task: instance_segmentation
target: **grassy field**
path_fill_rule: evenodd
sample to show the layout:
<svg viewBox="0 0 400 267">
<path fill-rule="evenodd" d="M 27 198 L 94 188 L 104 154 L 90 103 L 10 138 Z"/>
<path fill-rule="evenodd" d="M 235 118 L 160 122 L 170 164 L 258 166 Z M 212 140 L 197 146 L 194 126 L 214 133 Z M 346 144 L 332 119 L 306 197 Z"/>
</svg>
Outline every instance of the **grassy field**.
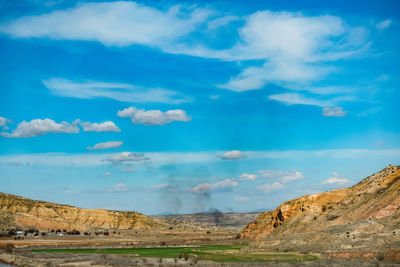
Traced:
<svg viewBox="0 0 400 267">
<path fill-rule="evenodd" d="M 48 249 L 32 250 L 33 252 L 44 253 L 92 253 L 115 254 L 129 254 L 136 257 L 174 258 L 185 258 L 194 257 L 217 262 L 249 262 L 272 261 L 295 262 L 314 261 L 319 259 L 317 256 L 305 254 L 283 253 L 243 253 L 239 250 L 247 245 L 245 244 L 236 244 L 234 245 L 210 245 L 186 247 L 166 247 L 144 248 L 116 248 L 94 249 Z"/>
</svg>

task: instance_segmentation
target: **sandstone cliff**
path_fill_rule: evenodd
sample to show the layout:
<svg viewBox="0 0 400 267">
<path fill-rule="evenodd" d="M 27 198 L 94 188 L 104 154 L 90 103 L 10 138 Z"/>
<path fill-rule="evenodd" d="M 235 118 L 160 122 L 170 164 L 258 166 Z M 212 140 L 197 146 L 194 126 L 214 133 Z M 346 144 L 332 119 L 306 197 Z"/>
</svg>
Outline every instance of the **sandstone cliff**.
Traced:
<svg viewBox="0 0 400 267">
<path fill-rule="evenodd" d="M 84 209 L 66 205 L 62 205 L 29 199 L 9 194 L 0 193 L 0 228 L 15 227 L 35 228 L 41 230 L 56 229 L 79 230 L 102 229 L 159 229 L 168 228 L 169 224 L 152 218 L 137 212 L 116 211 L 97 209 Z"/>
<path fill-rule="evenodd" d="M 368 219 L 378 219 L 398 215 L 400 212 L 400 166 L 389 166 L 378 173 L 371 175 L 352 187 L 306 196 L 282 203 L 276 210 L 262 213 L 257 219 L 246 226 L 241 232 L 241 237 L 251 239 L 260 239 L 270 235 L 280 236 L 280 237 L 317 231 L 333 226 L 348 224 Z"/>
</svg>

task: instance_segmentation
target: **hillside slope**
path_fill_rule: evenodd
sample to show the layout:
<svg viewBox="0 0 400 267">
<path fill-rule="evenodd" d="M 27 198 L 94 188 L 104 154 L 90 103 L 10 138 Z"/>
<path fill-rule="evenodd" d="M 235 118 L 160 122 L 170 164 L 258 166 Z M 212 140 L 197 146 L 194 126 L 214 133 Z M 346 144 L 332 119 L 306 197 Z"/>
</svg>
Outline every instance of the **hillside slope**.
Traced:
<svg viewBox="0 0 400 267">
<path fill-rule="evenodd" d="M 55 229 L 74 229 L 78 230 L 101 229 L 161 229 L 169 227 L 168 223 L 157 220 L 137 212 L 116 211 L 97 209 L 84 209 L 66 205 L 57 204 L 29 199 L 4 193 L 0 193 L 0 228 L 15 227 L 35 228 L 40 230 Z"/>
<path fill-rule="evenodd" d="M 246 226 L 241 232 L 241 237 L 249 239 L 260 239 L 272 235 L 283 237 L 290 235 L 307 233 L 324 229 L 337 225 L 341 225 L 348 224 L 369 219 L 378 219 L 386 217 L 391 218 L 397 218 L 400 211 L 400 166 L 389 166 L 383 170 L 364 179 L 357 184 L 351 187 L 302 197 L 282 203 L 278 208 L 273 211 L 264 212 L 255 220 Z"/>
</svg>

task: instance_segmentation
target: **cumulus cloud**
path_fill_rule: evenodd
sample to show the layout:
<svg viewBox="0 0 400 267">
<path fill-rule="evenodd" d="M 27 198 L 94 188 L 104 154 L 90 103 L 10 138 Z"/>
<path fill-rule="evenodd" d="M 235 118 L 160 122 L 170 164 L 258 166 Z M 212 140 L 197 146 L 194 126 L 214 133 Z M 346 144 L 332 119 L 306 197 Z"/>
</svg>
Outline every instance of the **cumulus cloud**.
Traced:
<svg viewBox="0 0 400 267">
<path fill-rule="evenodd" d="M 276 182 L 272 184 L 267 184 L 259 186 L 258 189 L 263 192 L 267 194 L 273 191 L 281 190 L 285 188 L 286 187 L 282 184 L 278 182 Z"/>
<path fill-rule="evenodd" d="M 392 24 L 392 20 L 391 19 L 388 19 L 381 21 L 376 24 L 375 27 L 380 30 L 383 30 L 387 28 Z"/>
<path fill-rule="evenodd" d="M 173 110 L 169 110 L 165 112 L 158 110 L 150 110 L 138 109 L 134 107 L 130 107 L 128 108 L 117 112 L 117 115 L 121 117 L 130 117 L 134 124 L 155 125 L 164 125 L 175 121 L 182 122 L 186 122 L 191 121 L 191 117 L 187 116 L 185 111 L 180 109 Z"/>
<path fill-rule="evenodd" d="M 110 156 L 105 160 L 113 164 L 132 164 L 139 161 L 146 161 L 151 159 L 143 154 L 145 153 L 124 152 L 121 152 L 123 153 L 115 154 Z"/>
<path fill-rule="evenodd" d="M 221 155 L 218 156 L 222 159 L 230 160 L 231 159 L 241 159 L 246 157 L 241 151 L 237 150 L 234 150 L 226 152 Z"/>
<path fill-rule="evenodd" d="M 292 181 L 305 178 L 304 177 L 303 175 L 300 171 L 294 170 L 290 170 L 286 171 L 280 170 L 277 171 L 273 170 L 260 170 L 259 173 L 261 177 L 267 178 L 271 178 L 280 180 L 282 183 L 286 183 Z"/>
<path fill-rule="evenodd" d="M 117 127 L 112 121 L 108 121 L 101 123 L 82 122 L 78 121 L 81 126 L 83 127 L 83 131 L 88 132 L 121 132 L 120 128 Z"/>
<path fill-rule="evenodd" d="M 332 108 L 328 107 L 324 107 L 322 113 L 323 116 L 332 117 L 343 117 L 347 115 L 347 112 L 342 109 L 344 108 L 340 107 L 334 107 Z"/>
<path fill-rule="evenodd" d="M 45 118 L 47 119 L 34 119 L 28 122 L 24 121 L 18 124 L 16 128 L 10 133 L 6 132 L 0 132 L 1 136 L 8 138 L 26 138 L 40 136 L 44 135 L 48 133 L 68 133 L 70 134 L 75 133 L 79 133 L 79 129 L 76 124 L 63 121 L 60 124 L 51 119 Z"/>
<path fill-rule="evenodd" d="M 208 194 L 212 192 L 219 192 L 230 191 L 230 190 L 238 185 L 238 182 L 233 179 L 226 179 L 224 180 L 213 184 L 207 183 L 203 183 L 196 186 L 190 189 L 191 192 L 199 194 L 204 195 Z"/>
<path fill-rule="evenodd" d="M 349 180 L 344 178 L 340 177 L 338 173 L 334 172 L 333 172 L 331 177 L 322 183 L 324 185 L 333 185 L 331 184 L 340 185 L 347 185 L 352 183 L 353 182 Z"/>
<path fill-rule="evenodd" d="M 135 107 L 129 107 L 117 112 L 117 116 L 124 118 L 129 118 L 133 117 L 133 116 L 137 110 L 137 108 Z"/>
<path fill-rule="evenodd" d="M 239 181 L 255 181 L 253 180 L 257 179 L 258 176 L 253 174 L 250 174 L 244 173 L 240 175 L 237 179 Z"/>
<path fill-rule="evenodd" d="M 168 90 L 161 88 L 149 88 L 128 84 L 97 81 L 74 81 L 62 78 L 53 78 L 43 81 L 43 84 L 50 90 L 52 94 L 64 97 L 87 99 L 100 98 L 109 98 L 117 101 L 135 103 L 162 103 L 177 104 L 191 100 L 187 97 L 183 96 L 174 91 Z"/>
<path fill-rule="evenodd" d="M 105 142 L 99 143 L 91 147 L 89 146 L 88 145 L 87 150 L 101 150 L 114 148 L 118 148 L 124 143 L 121 141 L 107 141 L 109 142 Z"/>
</svg>

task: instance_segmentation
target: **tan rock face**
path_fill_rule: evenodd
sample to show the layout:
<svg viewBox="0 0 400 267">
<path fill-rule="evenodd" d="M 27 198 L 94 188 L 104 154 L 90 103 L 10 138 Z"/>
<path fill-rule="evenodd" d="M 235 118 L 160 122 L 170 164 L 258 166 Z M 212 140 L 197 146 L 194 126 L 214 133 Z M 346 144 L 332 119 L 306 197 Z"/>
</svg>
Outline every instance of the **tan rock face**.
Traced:
<svg viewBox="0 0 400 267">
<path fill-rule="evenodd" d="M 98 209 L 85 209 L 64 205 L 60 205 L 52 203 L 32 200 L 8 194 L 0 193 L 0 217 L 8 217 L 12 216 L 14 222 L 9 222 L 16 226 L 27 227 L 32 227 L 45 230 L 50 229 L 86 230 L 93 229 L 161 229 L 169 226 L 167 223 L 157 220 L 136 212 L 114 211 Z"/>
<path fill-rule="evenodd" d="M 276 210 L 265 212 L 244 228 L 241 232 L 241 237 L 252 239 L 259 239 L 271 234 L 287 235 L 299 233 L 304 233 L 322 229 L 334 225 L 338 225 L 362 220 L 370 218 L 381 218 L 400 213 L 400 166 L 389 166 L 378 173 L 371 175 L 352 187 L 311 195 L 301 197 L 281 204 Z"/>
</svg>

